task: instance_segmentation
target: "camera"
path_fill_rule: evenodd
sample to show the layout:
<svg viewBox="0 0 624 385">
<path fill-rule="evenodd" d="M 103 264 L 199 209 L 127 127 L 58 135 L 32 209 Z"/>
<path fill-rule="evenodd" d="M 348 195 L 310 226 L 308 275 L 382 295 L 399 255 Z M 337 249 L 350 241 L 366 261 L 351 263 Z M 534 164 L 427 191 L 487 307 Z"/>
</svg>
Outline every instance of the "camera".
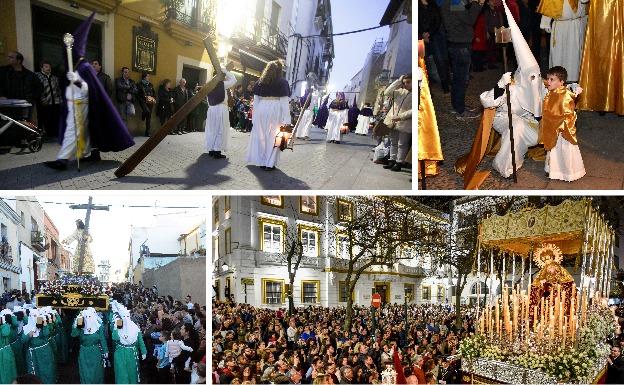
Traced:
<svg viewBox="0 0 624 385">
<path fill-rule="evenodd" d="M 43 321 L 44 323 L 43 317 L 39 316 L 36 319 L 36 327 L 38 328 L 42 328 L 43 326 Z"/>
<path fill-rule="evenodd" d="M 84 326 L 84 318 L 82 317 L 78 317 L 77 320 L 76 324 L 77 328 L 83 328 Z"/>
<path fill-rule="evenodd" d="M 123 320 L 120 318 L 119 317 L 116 321 L 116 325 L 118 329 L 121 329 L 123 326 Z"/>
</svg>

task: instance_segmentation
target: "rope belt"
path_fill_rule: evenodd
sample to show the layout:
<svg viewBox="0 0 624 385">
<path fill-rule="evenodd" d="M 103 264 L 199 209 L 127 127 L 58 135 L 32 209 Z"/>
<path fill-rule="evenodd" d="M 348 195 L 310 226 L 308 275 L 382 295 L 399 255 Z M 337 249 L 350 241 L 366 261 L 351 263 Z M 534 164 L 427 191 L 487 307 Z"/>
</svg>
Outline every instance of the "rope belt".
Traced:
<svg viewBox="0 0 624 385">
<path fill-rule="evenodd" d="M 282 97 L 277 97 L 269 96 L 265 97 L 263 96 L 259 96 L 263 99 L 268 100 L 278 100 Z"/>
<path fill-rule="evenodd" d="M 0 348 L 0 352 L 1 351 L 7 348 L 11 348 L 11 345 L 9 344 L 5 345 L 4 347 Z"/>
<path fill-rule="evenodd" d="M 29 347 L 29 349 L 31 352 L 38 349 L 42 348 L 50 344 L 48 343 L 50 342 L 46 342 L 45 344 L 35 347 Z"/>
</svg>

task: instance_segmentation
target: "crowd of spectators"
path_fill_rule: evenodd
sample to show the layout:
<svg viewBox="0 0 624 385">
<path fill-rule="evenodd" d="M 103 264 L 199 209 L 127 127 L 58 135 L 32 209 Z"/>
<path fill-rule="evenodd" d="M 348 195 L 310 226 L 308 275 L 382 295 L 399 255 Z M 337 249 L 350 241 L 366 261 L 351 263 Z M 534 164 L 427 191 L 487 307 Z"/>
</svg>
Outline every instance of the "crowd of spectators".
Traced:
<svg viewBox="0 0 624 385">
<path fill-rule="evenodd" d="M 337 384 L 380 384 L 383 372 L 389 368 L 396 371 L 398 376 L 404 376 L 407 383 L 459 383 L 458 370 L 460 364 L 457 358 L 459 340 L 474 330 L 474 310 L 470 307 L 462 308 L 463 325 L 455 325 L 455 312 L 449 305 L 408 305 L 407 310 L 407 331 L 404 305 L 385 304 L 375 315 L 368 307 L 354 307 L 351 326 L 345 330 L 346 308 L 328 308 L 314 307 L 300 308 L 290 317 L 284 309 L 274 310 L 229 302 L 223 303 L 213 302 L 212 379 L 214 384 L 246 384 L 273 383 L 296 384 L 302 383 Z"/>
</svg>

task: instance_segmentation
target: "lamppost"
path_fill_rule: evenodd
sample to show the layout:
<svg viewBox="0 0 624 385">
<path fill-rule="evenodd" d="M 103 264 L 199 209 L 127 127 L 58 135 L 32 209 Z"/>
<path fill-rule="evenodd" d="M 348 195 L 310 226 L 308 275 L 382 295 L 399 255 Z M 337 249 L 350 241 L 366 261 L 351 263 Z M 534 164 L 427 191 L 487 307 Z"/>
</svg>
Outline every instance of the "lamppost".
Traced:
<svg viewBox="0 0 624 385">
<path fill-rule="evenodd" d="M 404 287 L 404 302 L 405 318 L 405 322 L 404 343 L 404 347 L 407 346 L 408 342 L 408 332 L 409 328 L 408 323 L 408 300 L 409 292 L 408 287 Z"/>
</svg>

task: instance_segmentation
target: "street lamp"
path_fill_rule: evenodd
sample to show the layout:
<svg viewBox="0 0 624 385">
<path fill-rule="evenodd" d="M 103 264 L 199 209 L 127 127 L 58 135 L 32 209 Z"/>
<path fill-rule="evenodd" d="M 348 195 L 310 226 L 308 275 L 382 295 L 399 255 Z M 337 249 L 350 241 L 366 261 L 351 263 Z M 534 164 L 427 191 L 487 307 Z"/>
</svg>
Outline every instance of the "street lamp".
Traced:
<svg viewBox="0 0 624 385">
<path fill-rule="evenodd" d="M 221 267 L 222 271 L 222 272 L 227 273 L 229 270 L 229 266 L 224 262 Z"/>
</svg>

